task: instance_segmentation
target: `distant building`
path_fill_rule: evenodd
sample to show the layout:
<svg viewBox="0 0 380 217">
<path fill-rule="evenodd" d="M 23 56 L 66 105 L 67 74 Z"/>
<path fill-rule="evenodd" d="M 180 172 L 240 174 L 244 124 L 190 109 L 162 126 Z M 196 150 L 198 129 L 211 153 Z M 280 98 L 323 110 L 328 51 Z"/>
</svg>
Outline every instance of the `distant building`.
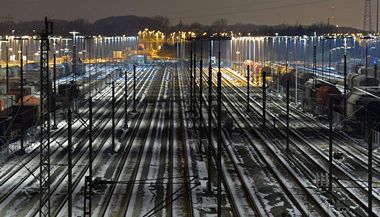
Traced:
<svg viewBox="0 0 380 217">
<path fill-rule="evenodd" d="M 130 61 L 137 65 L 144 64 L 147 62 L 147 59 L 145 55 L 134 55 L 130 56 Z"/>
</svg>

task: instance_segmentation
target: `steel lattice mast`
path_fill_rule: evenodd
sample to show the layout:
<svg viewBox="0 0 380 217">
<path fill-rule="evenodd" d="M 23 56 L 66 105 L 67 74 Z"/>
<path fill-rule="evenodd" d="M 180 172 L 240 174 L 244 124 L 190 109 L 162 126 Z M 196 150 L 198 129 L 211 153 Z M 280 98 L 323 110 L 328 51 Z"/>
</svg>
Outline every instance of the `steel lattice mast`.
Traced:
<svg viewBox="0 0 380 217">
<path fill-rule="evenodd" d="M 364 16 L 364 20 L 363 31 L 365 32 L 369 32 L 373 31 L 371 29 L 372 22 L 371 24 L 371 0 L 365 0 Z"/>
<path fill-rule="evenodd" d="M 48 21 L 46 16 L 45 18 L 45 28 L 40 34 L 41 39 L 40 48 L 40 107 L 41 105 L 40 114 L 40 128 L 41 132 L 40 139 L 40 174 L 39 178 L 40 184 L 40 217 L 50 216 L 50 149 L 50 113 L 49 115 L 50 107 L 49 92 L 50 88 L 49 75 L 49 35 L 52 35 L 53 23 Z"/>
</svg>

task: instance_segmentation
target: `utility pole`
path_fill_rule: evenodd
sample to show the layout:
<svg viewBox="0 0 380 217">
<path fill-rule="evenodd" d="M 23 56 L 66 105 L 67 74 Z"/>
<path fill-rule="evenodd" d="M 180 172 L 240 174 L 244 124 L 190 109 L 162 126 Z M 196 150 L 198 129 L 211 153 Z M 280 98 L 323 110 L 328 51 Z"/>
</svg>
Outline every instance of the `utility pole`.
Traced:
<svg viewBox="0 0 380 217">
<path fill-rule="evenodd" d="M 290 101 L 289 92 L 290 85 L 289 84 L 289 79 L 290 81 L 289 76 L 286 80 L 286 105 L 287 103 L 286 110 L 286 151 L 289 151 L 290 138 L 289 136 L 290 132 L 289 125 L 289 105 Z"/>
<path fill-rule="evenodd" d="M 368 40 L 366 40 L 365 49 L 365 75 L 367 81 L 368 78 Z"/>
<path fill-rule="evenodd" d="M 89 100 L 89 130 L 88 134 L 89 144 L 89 176 L 85 177 L 84 206 L 84 216 L 87 217 L 91 217 L 91 207 L 92 187 L 93 167 L 92 163 L 93 159 L 92 152 L 93 154 L 93 149 L 92 145 L 93 141 L 93 116 L 92 103 L 92 98 L 90 95 Z"/>
<path fill-rule="evenodd" d="M 80 65 L 81 69 L 82 85 L 82 97 L 81 101 L 85 101 L 86 97 L 84 96 L 86 95 L 85 90 L 85 82 L 84 78 L 85 72 L 85 64 L 86 54 L 85 56 L 86 52 L 85 49 L 81 51 L 82 53 L 82 60 Z M 85 48 L 85 44 L 84 42 L 84 46 Z"/>
<path fill-rule="evenodd" d="M 23 48 L 21 45 L 20 50 L 20 90 L 21 106 L 25 105 L 24 104 L 24 100 L 23 102 L 24 94 L 24 80 L 23 73 L 24 75 L 23 68 Z"/>
<path fill-rule="evenodd" d="M 56 99 L 57 95 L 56 88 L 56 55 L 54 52 L 53 57 L 53 88 L 54 102 L 53 107 L 54 105 L 53 110 L 53 124 L 52 128 L 53 130 L 57 129 L 56 116 Z"/>
<path fill-rule="evenodd" d="M 373 190 L 373 179 L 372 181 L 373 173 L 373 165 L 372 167 L 373 159 L 373 153 L 372 128 L 371 123 L 372 121 L 368 119 L 368 216 L 374 216 L 374 215 L 372 211 L 372 206 L 373 198 L 372 200 Z M 368 109 L 368 106 L 366 106 L 366 109 Z M 368 110 L 367 112 L 367 117 L 368 115 Z"/>
<path fill-rule="evenodd" d="M 369 40 L 373 39 L 372 38 L 371 35 L 366 35 L 368 36 L 363 36 L 361 39 L 365 40 L 365 75 L 367 81 L 368 78 L 368 56 L 369 44 Z"/>
<path fill-rule="evenodd" d="M 75 42 L 73 46 L 72 62 L 72 66 L 73 78 L 75 87 L 77 87 L 76 77 L 77 75 L 77 65 L 76 58 L 77 60 L 76 53 L 76 47 Z M 73 101 L 73 110 L 75 113 L 76 109 L 76 98 L 74 98 Z"/>
<path fill-rule="evenodd" d="M 49 35 L 51 35 L 53 31 L 53 23 L 48 21 L 46 16 L 45 18 L 45 29 L 40 33 L 41 38 L 40 49 L 40 102 L 41 106 L 40 113 L 40 157 L 40 168 L 39 183 L 40 181 L 39 203 L 40 217 L 50 216 L 50 182 L 51 184 L 50 175 L 50 109 L 50 102 L 49 98 L 50 94 L 49 87 L 49 43 Z"/>
<path fill-rule="evenodd" d="M 211 43 L 212 45 L 212 40 L 210 40 L 209 47 L 209 62 L 208 83 L 208 148 L 207 153 L 208 165 L 208 169 L 209 177 L 207 188 L 209 193 L 212 193 L 211 178 L 213 177 L 212 158 L 212 150 L 213 152 L 212 143 L 212 93 L 212 48 Z"/>
<path fill-rule="evenodd" d="M 88 53 L 88 62 L 91 66 L 92 61 L 91 44 L 91 40 L 95 39 L 92 37 L 94 36 L 85 36 L 84 39 L 84 46 L 86 46 L 86 41 L 88 41 L 87 48 L 89 49 L 85 49 L 84 56 L 85 58 L 85 53 Z M 89 77 L 88 76 L 89 84 L 89 95 L 92 96 L 92 84 L 91 86 L 92 79 L 91 72 L 90 69 L 88 73 Z M 86 68 L 86 67 L 84 60 L 86 59 L 83 59 L 84 69 Z"/>
<path fill-rule="evenodd" d="M 192 87 L 193 79 L 192 73 L 193 61 L 193 46 L 190 44 L 191 49 L 190 54 L 190 113 L 192 113 L 192 98 L 193 100 L 192 93 L 193 93 L 192 89 L 193 85 Z"/>
<path fill-rule="evenodd" d="M 23 41 L 28 39 L 21 37 L 17 37 L 14 39 L 20 41 L 19 53 L 20 69 L 20 98 L 21 103 L 20 107 L 22 107 L 23 109 L 24 103 L 24 72 L 23 53 L 23 49 L 24 45 Z M 24 137 L 25 131 L 24 127 L 21 127 L 20 144 L 21 148 L 20 150 L 21 154 L 23 154 L 25 153 L 24 144 Z"/>
<path fill-rule="evenodd" d="M 250 100 L 250 94 L 249 96 L 250 92 L 250 68 L 248 64 L 247 67 L 247 103 L 246 112 L 250 112 L 249 102 Z"/>
<path fill-rule="evenodd" d="M 115 151 L 115 83 L 116 82 L 112 81 L 112 151 Z"/>
<path fill-rule="evenodd" d="M 202 147 L 202 141 L 203 119 L 202 106 L 203 98 L 202 100 L 203 94 L 203 80 L 202 82 L 203 75 L 202 77 L 203 69 L 203 42 L 201 38 L 200 40 L 201 46 L 200 53 L 201 51 L 200 58 L 200 63 L 199 82 L 199 147 Z"/>
<path fill-rule="evenodd" d="M 328 58 L 329 62 L 328 75 L 329 77 L 328 79 L 330 82 L 331 78 L 331 52 L 332 46 L 331 41 L 336 38 L 332 37 L 334 36 L 327 36 L 322 39 L 323 44 L 322 49 L 322 81 L 324 77 L 324 64 L 323 60 L 324 52 L 324 41 L 327 40 L 329 41 L 329 60 Z"/>
<path fill-rule="evenodd" d="M 196 59 L 197 61 L 196 56 L 196 42 L 194 39 L 194 51 L 193 68 L 193 112 L 194 110 L 193 119 L 194 117 L 193 122 L 193 127 L 195 127 L 196 119 L 195 121 L 196 113 L 196 107 L 195 109 L 196 105 Z"/>
<path fill-rule="evenodd" d="M 217 84 L 217 102 L 218 100 L 217 105 L 218 123 L 217 121 L 218 129 L 218 134 L 217 149 L 218 153 L 217 162 L 218 174 L 217 181 L 218 197 L 217 195 L 218 200 L 217 209 L 217 216 L 219 217 L 223 216 L 221 214 L 221 202 L 222 198 L 221 194 L 222 186 L 221 182 L 222 176 L 222 166 L 221 162 L 222 154 L 222 147 L 221 143 L 222 137 L 222 123 L 221 110 L 222 102 L 221 104 L 222 99 L 221 82 L 222 78 L 221 71 L 221 54 L 220 47 L 221 47 L 220 43 L 221 43 L 219 38 L 218 41 L 218 63 Z"/>
<path fill-rule="evenodd" d="M 6 91 L 8 94 L 9 90 L 9 49 L 7 45 L 6 50 Z"/>
<path fill-rule="evenodd" d="M 376 11 L 376 33 L 379 33 L 379 0 L 377 0 Z"/>
<path fill-rule="evenodd" d="M 67 148 L 68 156 L 68 198 L 68 217 L 72 217 L 72 112 L 69 106 L 68 111 L 68 144 Z"/>
<path fill-rule="evenodd" d="M 133 112 L 135 113 L 137 111 L 136 108 L 136 65 L 133 65 Z"/>
<path fill-rule="evenodd" d="M 373 155 L 372 126 L 372 117 L 370 117 L 368 106 L 369 102 L 368 101 L 368 96 L 366 93 L 365 98 L 366 96 L 364 111 L 365 109 L 365 126 L 366 134 L 368 145 L 368 216 L 370 217 L 374 216 L 373 212 L 373 198 L 372 200 L 373 194 L 373 184 L 372 180 L 373 176 L 373 164 L 372 166 L 373 160 Z"/>
<path fill-rule="evenodd" d="M 347 113 L 347 54 L 345 51 L 344 56 L 344 115 L 342 116 L 346 117 Z M 377 65 L 375 65 L 375 73 L 376 71 Z"/>
<path fill-rule="evenodd" d="M 329 75 L 329 79 L 327 80 L 331 81 L 331 55 L 332 51 L 331 48 L 332 50 L 331 38 L 328 39 L 330 39 L 329 42 L 329 67 L 328 71 Z"/>
<path fill-rule="evenodd" d="M 296 62 L 296 55 L 297 53 L 295 48 L 294 51 L 293 58 L 295 65 L 295 80 L 294 78 L 295 82 L 295 97 L 294 97 L 296 105 L 298 105 L 298 64 Z M 307 42 L 305 38 L 305 48 L 304 50 L 306 51 Z M 287 45 L 287 52 L 288 54 L 288 49 L 289 49 Z M 306 61 L 304 61 L 304 66 L 306 63 Z M 304 56 L 306 57 L 305 53 Z M 296 47 L 296 44 L 295 45 Z"/>
<path fill-rule="evenodd" d="M 266 121 L 266 72 L 264 69 L 262 72 L 262 95 L 263 93 L 262 102 L 263 111 L 262 116 L 262 123 L 263 127 L 265 127 Z"/>
<path fill-rule="evenodd" d="M 24 75 L 23 68 L 23 43 L 21 43 L 20 50 L 20 90 L 21 106 L 23 109 L 24 105 L 24 80 L 23 73 Z M 24 135 L 25 131 L 23 126 L 22 125 L 21 132 L 21 137 L 20 141 L 21 151 L 22 154 L 25 153 L 24 144 Z"/>
<path fill-rule="evenodd" d="M 317 47 L 315 44 L 313 47 L 313 72 L 314 78 L 316 78 L 317 60 L 317 55 L 316 50 L 317 52 Z"/>
<path fill-rule="evenodd" d="M 77 86 L 76 78 L 77 74 L 77 59 L 76 42 L 76 38 L 75 36 L 80 33 L 79 32 L 73 31 L 68 33 L 72 34 L 73 47 L 72 50 L 72 69 L 75 87 Z M 77 98 L 73 99 L 73 111 L 76 112 L 77 106 Z"/>
<path fill-rule="evenodd" d="M 128 107 L 127 103 L 128 93 L 128 85 L 127 78 L 128 78 L 127 74 L 128 74 L 126 69 L 124 72 L 124 129 L 127 129 L 128 127 Z"/>
<path fill-rule="evenodd" d="M 20 45 L 18 53 L 19 53 L 20 69 L 20 90 L 21 106 L 23 106 L 24 102 L 23 103 L 24 93 L 24 74 L 23 52 L 24 43 L 22 42 L 29 39 L 21 37 L 17 37 L 14 39 L 20 41 Z"/>
<path fill-rule="evenodd" d="M 321 49 L 322 50 L 321 53 L 322 51 L 321 58 L 321 65 L 322 71 L 321 69 L 322 74 L 321 75 L 321 79 L 324 80 L 324 46 L 325 38 L 323 35 L 323 38 L 321 40 L 322 44 Z"/>
<path fill-rule="evenodd" d="M 333 194 L 332 187 L 332 183 L 333 179 L 332 175 L 333 165 L 333 127 L 333 97 L 331 94 L 329 97 L 329 191 L 331 195 Z"/>
</svg>

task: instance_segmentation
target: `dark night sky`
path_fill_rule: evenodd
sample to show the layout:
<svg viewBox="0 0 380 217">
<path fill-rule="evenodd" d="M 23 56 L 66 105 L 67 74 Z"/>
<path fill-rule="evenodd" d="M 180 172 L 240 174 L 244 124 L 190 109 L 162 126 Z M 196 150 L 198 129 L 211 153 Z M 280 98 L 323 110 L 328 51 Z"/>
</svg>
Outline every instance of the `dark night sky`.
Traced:
<svg viewBox="0 0 380 217">
<path fill-rule="evenodd" d="M 131 15 L 151 16 L 158 15 L 168 16 L 172 24 L 176 24 L 181 18 L 185 23 L 194 22 L 199 22 L 203 24 L 208 24 L 219 18 L 226 18 L 231 25 L 237 22 L 245 23 L 264 24 L 295 24 L 297 21 L 302 24 L 308 24 L 321 21 L 327 22 L 328 17 L 334 17 L 331 23 L 343 26 L 350 26 L 362 29 L 364 4 L 364 0 L 192 0 L 188 1 L 182 0 L 138 0 L 136 1 L 126 0 L 16 0 L 1 0 L 0 17 L 7 15 L 11 16 L 17 21 L 23 20 L 40 19 L 46 15 L 52 18 L 72 20 L 78 18 L 84 18 L 90 21 L 110 16 Z M 375 24 L 375 6 L 376 1 L 373 1 L 373 27 Z"/>
</svg>

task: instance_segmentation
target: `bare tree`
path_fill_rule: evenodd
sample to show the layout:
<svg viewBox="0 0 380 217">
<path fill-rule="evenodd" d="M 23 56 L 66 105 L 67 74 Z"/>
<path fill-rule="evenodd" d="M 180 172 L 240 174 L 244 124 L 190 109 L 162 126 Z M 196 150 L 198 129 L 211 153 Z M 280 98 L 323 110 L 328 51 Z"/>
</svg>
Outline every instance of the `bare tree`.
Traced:
<svg viewBox="0 0 380 217">
<path fill-rule="evenodd" d="M 217 32 L 225 32 L 227 28 L 228 23 L 227 19 L 223 18 L 219 19 L 213 22 L 213 24 L 211 26 L 212 31 Z"/>
</svg>

